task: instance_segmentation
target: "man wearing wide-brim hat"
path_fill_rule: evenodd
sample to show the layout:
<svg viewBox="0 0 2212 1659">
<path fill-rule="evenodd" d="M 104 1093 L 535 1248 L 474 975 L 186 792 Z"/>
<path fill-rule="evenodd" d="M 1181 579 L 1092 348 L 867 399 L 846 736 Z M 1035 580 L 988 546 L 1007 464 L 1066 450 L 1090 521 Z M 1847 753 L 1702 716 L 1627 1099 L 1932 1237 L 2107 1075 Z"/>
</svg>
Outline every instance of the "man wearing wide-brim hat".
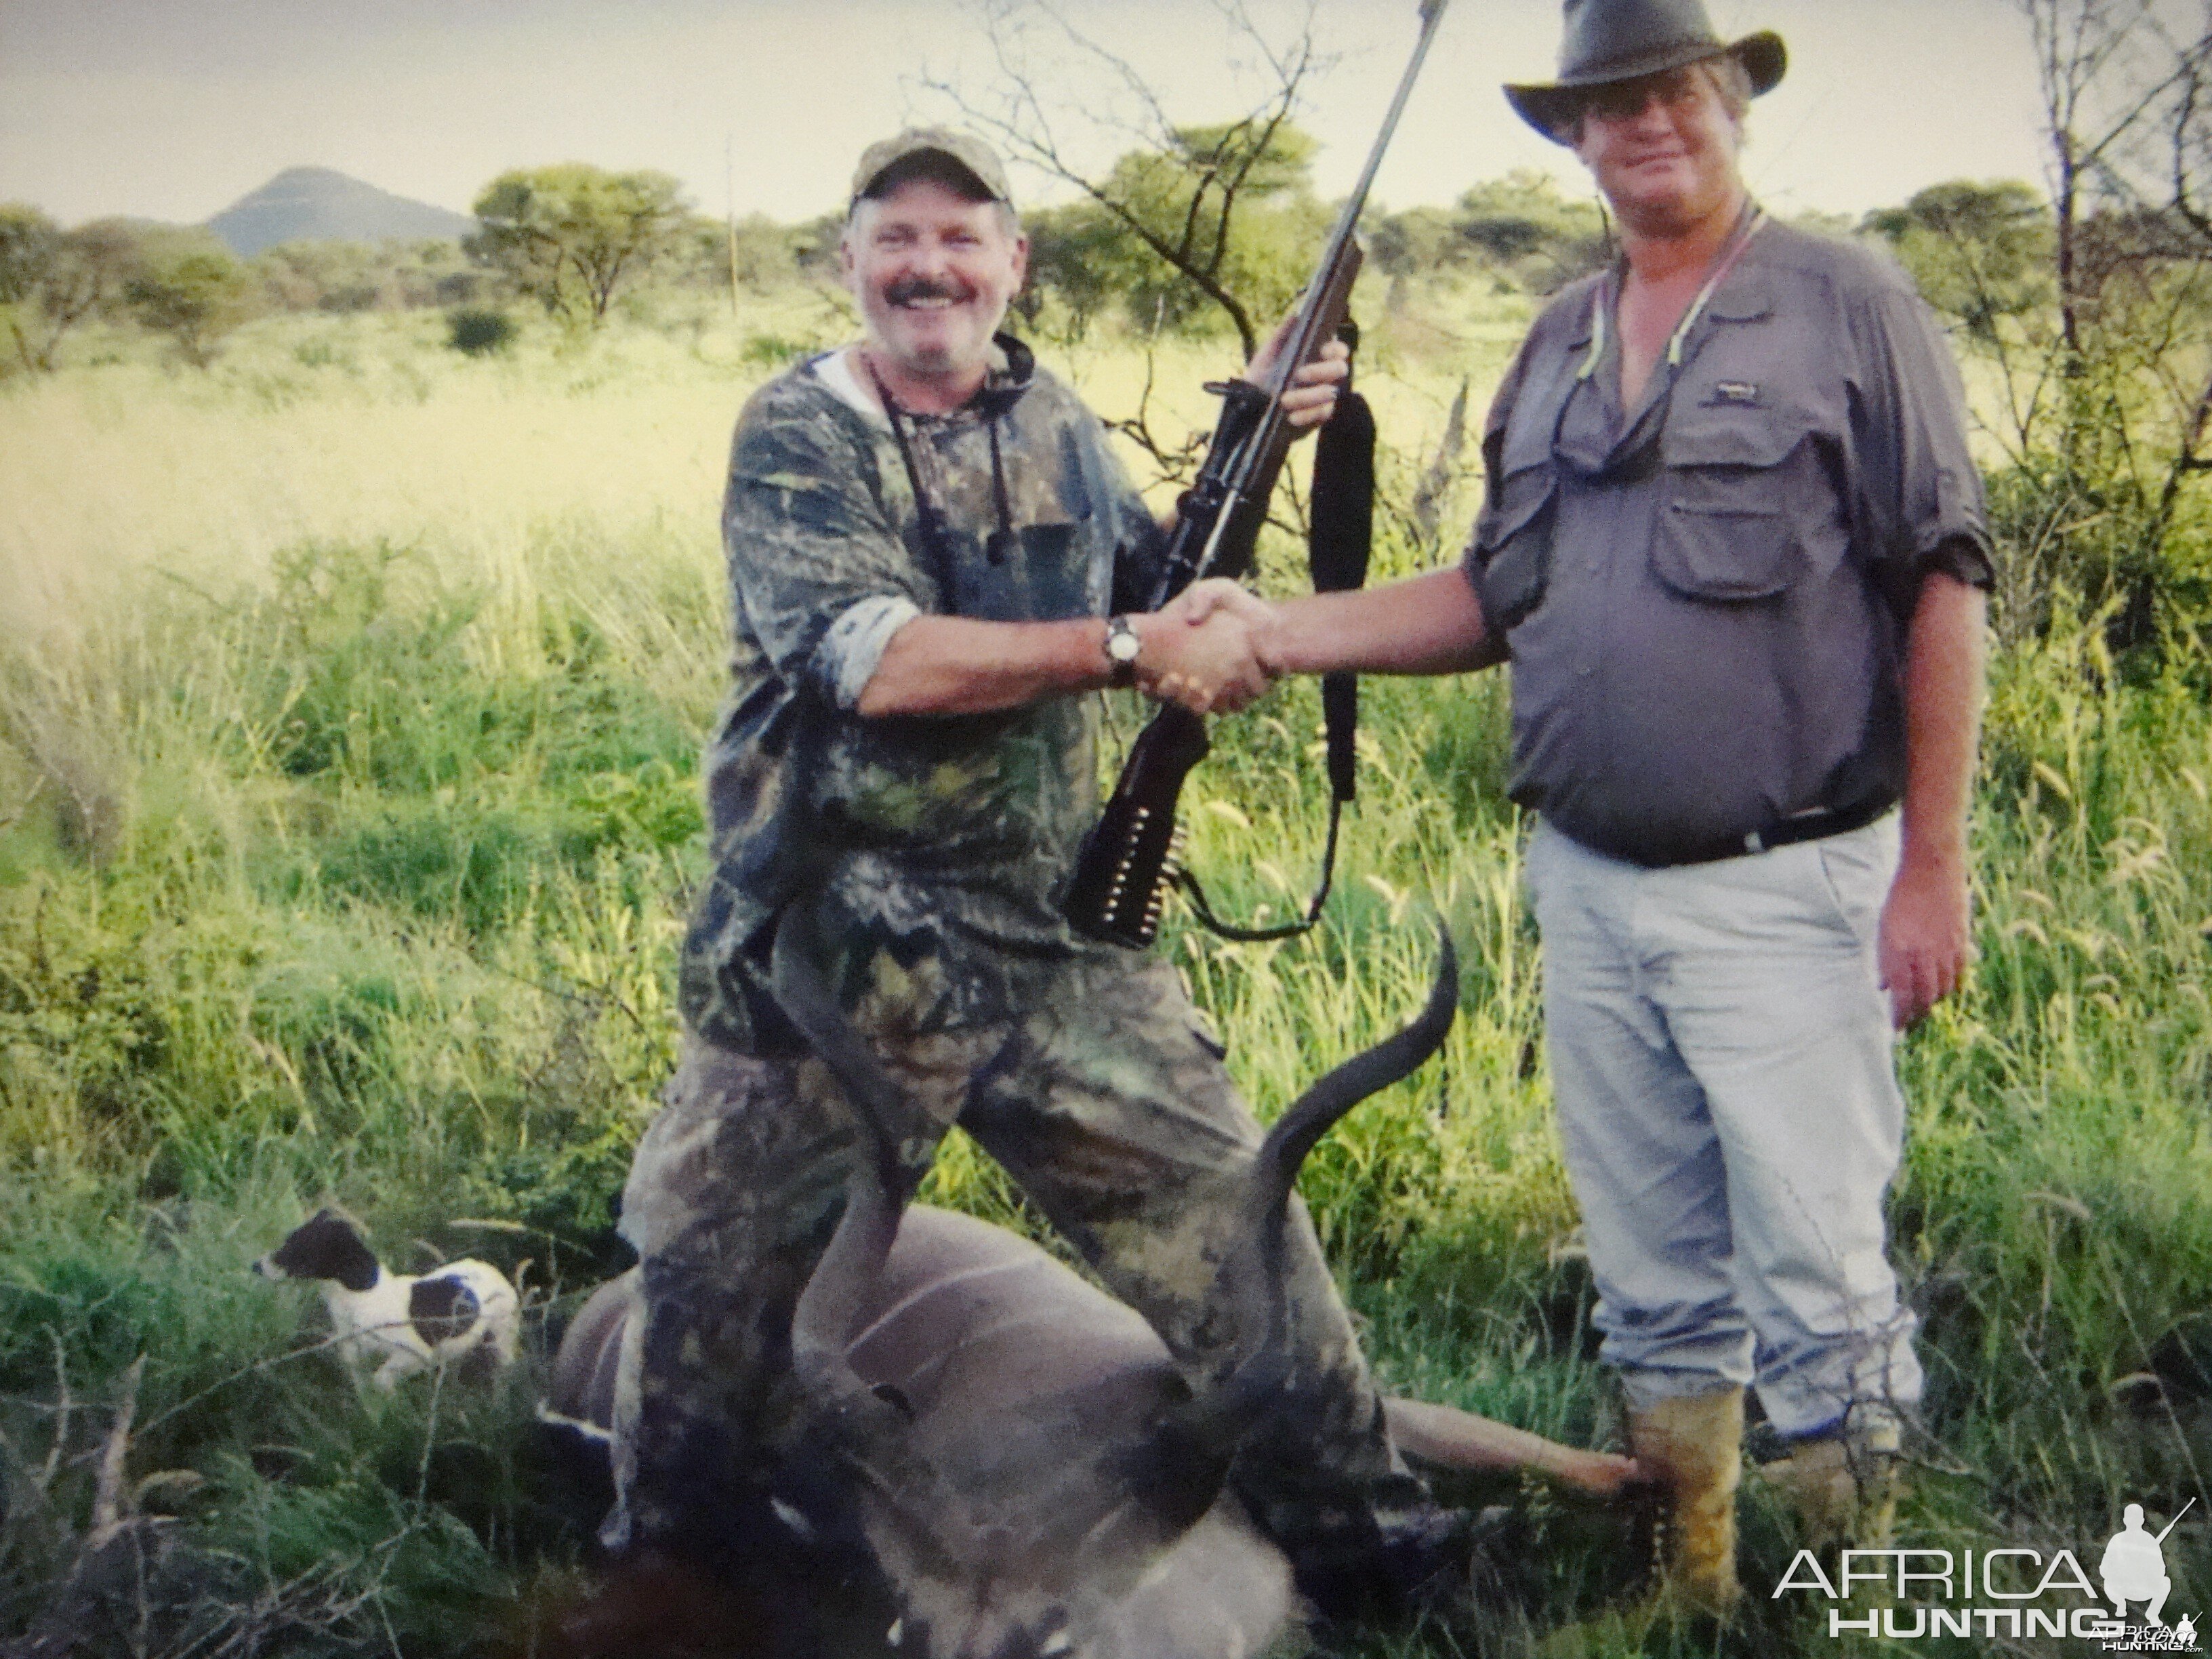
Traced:
<svg viewBox="0 0 2212 1659">
<path fill-rule="evenodd" d="M 1516 111 L 1547 137 L 1565 143 L 1590 94 L 1693 65 L 1733 61 L 1744 73 L 1744 95 L 1756 98 L 1771 90 L 1784 77 L 1788 58 L 1781 37 L 1770 31 L 1759 32 L 1725 46 L 1715 36 L 1699 0 L 1653 0 L 1638 5 L 1584 2 L 1568 5 L 1558 80 L 1544 84 L 1508 84 L 1504 94 Z"/>
<path fill-rule="evenodd" d="M 1488 494 L 1463 565 L 1366 592 L 1286 602 L 1256 637 L 1275 672 L 1449 672 L 1511 662 L 1515 799 L 1538 814 L 1526 865 L 1544 943 L 1547 1042 L 1563 1144 L 1584 1218 L 1607 1357 L 1622 1374 L 1634 1452 L 1667 1494 L 1667 1588 L 1679 1602 L 1723 1613 L 1738 1597 L 1733 1532 L 1746 1386 L 1753 1386 L 1789 1454 L 1769 1467 L 1815 1534 L 1883 1541 L 1901 1426 L 1920 1397 L 1912 1321 L 1887 1261 L 1883 1199 L 1900 1157 L 1904 1107 L 1892 1067 L 1892 1036 L 1955 988 L 1968 954 L 1965 819 L 1977 731 L 1988 539 L 1955 368 L 1907 277 L 1879 254 L 1770 221 L 1749 198 L 1737 166 L 1747 106 L 1783 78 L 1784 43 L 1769 33 L 1724 42 L 1697 0 L 1568 0 L 1558 78 L 1505 89 L 1516 111 L 1588 166 L 1619 224 L 1620 260 L 1554 297 L 1506 374 L 1485 430 Z M 1255 605 L 1218 584 L 1194 589 L 1186 605 Z"/>
</svg>

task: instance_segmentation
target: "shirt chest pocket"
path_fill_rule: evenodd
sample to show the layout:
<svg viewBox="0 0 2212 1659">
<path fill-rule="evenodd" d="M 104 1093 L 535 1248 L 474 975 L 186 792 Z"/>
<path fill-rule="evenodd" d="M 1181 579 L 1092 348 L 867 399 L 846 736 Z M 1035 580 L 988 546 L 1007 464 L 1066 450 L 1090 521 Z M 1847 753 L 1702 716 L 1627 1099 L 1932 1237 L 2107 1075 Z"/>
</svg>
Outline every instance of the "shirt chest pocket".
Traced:
<svg viewBox="0 0 2212 1659">
<path fill-rule="evenodd" d="M 983 620 L 1012 622 L 1060 620 L 1086 615 L 1092 611 L 1091 570 L 1080 525 L 1070 522 L 1031 524 L 988 538 L 970 538 L 957 562 L 952 610 L 957 615 Z"/>
<path fill-rule="evenodd" d="M 1662 442 L 1662 494 L 1650 557 L 1655 575 L 1667 589 L 1684 598 L 1711 603 L 1739 604 L 1772 600 L 1786 592 L 1803 571 L 1804 554 L 1797 518 L 1801 451 L 1808 434 L 1766 410 L 1700 408 L 1681 412 L 1670 421 Z"/>
</svg>

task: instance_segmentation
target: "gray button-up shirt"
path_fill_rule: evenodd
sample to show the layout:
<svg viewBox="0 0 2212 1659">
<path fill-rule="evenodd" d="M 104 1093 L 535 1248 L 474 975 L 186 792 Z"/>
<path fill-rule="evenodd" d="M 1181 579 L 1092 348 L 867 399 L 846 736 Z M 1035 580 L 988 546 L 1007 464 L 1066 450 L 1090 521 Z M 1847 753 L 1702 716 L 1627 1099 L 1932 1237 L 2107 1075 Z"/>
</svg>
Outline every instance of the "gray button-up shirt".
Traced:
<svg viewBox="0 0 2212 1659">
<path fill-rule="evenodd" d="M 1899 268 L 1869 250 L 1768 222 L 1755 234 L 1690 330 L 1675 370 L 1662 359 L 1638 410 L 1621 408 L 1616 327 L 1593 362 L 1594 309 L 1614 288 L 1603 276 L 1571 286 L 1540 316 L 1495 398 L 1485 438 L 1489 492 L 1467 559 L 1491 629 L 1505 638 L 1513 664 L 1515 798 L 1592 849 L 1644 864 L 1673 863 L 1804 811 L 1867 810 L 1898 798 L 1905 782 L 1902 639 L 1921 578 L 1932 568 L 1983 586 L 1990 578 L 1981 480 L 1966 449 L 1960 380 L 1930 316 Z"/>
</svg>

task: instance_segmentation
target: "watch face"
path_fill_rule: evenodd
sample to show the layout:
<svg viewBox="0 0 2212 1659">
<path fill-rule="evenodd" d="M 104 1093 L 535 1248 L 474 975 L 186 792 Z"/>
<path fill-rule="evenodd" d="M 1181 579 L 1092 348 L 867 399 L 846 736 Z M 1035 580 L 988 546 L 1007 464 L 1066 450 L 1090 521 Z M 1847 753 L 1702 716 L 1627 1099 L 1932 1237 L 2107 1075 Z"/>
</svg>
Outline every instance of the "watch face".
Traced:
<svg viewBox="0 0 2212 1659">
<path fill-rule="evenodd" d="M 1109 623 L 1105 642 L 1106 653 L 1117 665 L 1133 664 L 1140 652 L 1141 641 L 1133 629 L 1119 617 Z"/>
</svg>

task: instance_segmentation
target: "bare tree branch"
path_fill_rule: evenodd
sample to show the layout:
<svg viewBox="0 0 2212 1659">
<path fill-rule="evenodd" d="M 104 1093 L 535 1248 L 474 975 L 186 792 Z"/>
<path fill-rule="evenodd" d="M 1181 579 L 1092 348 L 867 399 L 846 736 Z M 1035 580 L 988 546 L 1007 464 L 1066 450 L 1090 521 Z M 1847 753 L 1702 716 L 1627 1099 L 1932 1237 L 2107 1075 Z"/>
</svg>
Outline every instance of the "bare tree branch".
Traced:
<svg viewBox="0 0 2212 1659">
<path fill-rule="evenodd" d="M 2212 151 L 2212 7 L 2199 6 L 2195 33 L 2179 31 L 2172 0 L 2017 0 L 2033 39 L 2050 155 L 2058 337 L 2023 402 L 2001 331 L 1995 341 L 2021 443 L 2014 458 L 2044 496 L 2017 555 L 2039 566 L 2067 560 L 2122 599 L 2114 643 L 2142 643 L 2156 637 L 2155 602 L 2187 482 L 2209 468 L 2204 451 L 2212 419 L 2212 210 L 2204 199 Z M 2046 380 L 2057 392 L 2051 413 L 2053 465 L 2027 465 L 2041 447 L 2035 422 Z"/>
<path fill-rule="evenodd" d="M 1241 0 L 1216 0 L 1215 8 L 1235 46 L 1251 58 L 1256 82 L 1249 107 L 1224 125 L 1202 129 L 1176 125 L 1137 66 L 1078 25 L 1058 0 L 986 0 L 982 17 L 994 67 L 988 85 L 978 89 L 925 70 L 915 83 L 994 140 L 1012 159 L 1076 191 L 1217 308 L 1236 330 L 1248 359 L 1260 344 L 1261 327 L 1249 301 L 1225 275 L 1239 215 L 1261 188 L 1256 176 L 1303 104 L 1304 89 L 1328 64 L 1314 46 L 1310 8 L 1295 33 L 1281 45 L 1269 39 Z M 1167 168 L 1167 199 L 1157 199 L 1159 175 L 1082 159 L 1079 148 L 1095 149 L 1102 139 L 1117 152 L 1158 157 Z M 1083 129 L 1091 143 L 1080 148 L 1070 129 Z"/>
<path fill-rule="evenodd" d="M 127 1518 L 125 1488 L 125 1469 L 145 1358 L 141 1354 L 126 1370 L 120 1386 L 120 1396 L 108 1434 L 104 1440 L 96 1474 L 91 1523 L 86 1542 L 88 1551 L 99 1551 L 120 1531 Z"/>
</svg>

